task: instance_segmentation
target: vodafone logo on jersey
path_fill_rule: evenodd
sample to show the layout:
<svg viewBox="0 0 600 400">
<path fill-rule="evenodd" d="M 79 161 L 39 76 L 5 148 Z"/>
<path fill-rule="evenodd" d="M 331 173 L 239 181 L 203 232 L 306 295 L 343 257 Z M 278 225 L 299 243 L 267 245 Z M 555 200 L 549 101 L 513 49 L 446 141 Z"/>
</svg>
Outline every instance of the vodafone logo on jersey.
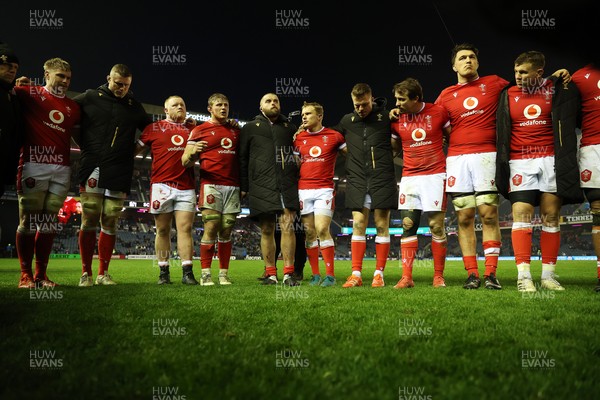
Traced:
<svg viewBox="0 0 600 400">
<path fill-rule="evenodd" d="M 467 97 L 463 102 L 463 107 L 468 110 L 471 110 L 477 107 L 478 105 L 478 99 L 475 97 Z"/>
<path fill-rule="evenodd" d="M 597 83 L 597 86 L 600 90 L 600 79 Z"/>
<path fill-rule="evenodd" d="M 54 123 L 59 124 L 63 122 L 65 118 L 62 112 L 58 110 L 51 110 L 49 113 L 49 119 Z"/>
<path fill-rule="evenodd" d="M 524 110 L 524 116 L 528 119 L 534 119 L 538 118 L 541 114 L 542 110 L 541 109 L 538 105 L 532 104 L 527 106 L 526 106 Z"/>
<path fill-rule="evenodd" d="M 412 139 L 417 142 L 425 140 L 426 136 L 426 132 L 425 130 L 421 128 L 416 128 L 418 129 L 413 130 L 411 134 Z"/>
<path fill-rule="evenodd" d="M 175 146 L 179 146 L 183 144 L 185 139 L 180 135 L 174 135 L 171 137 L 171 141 Z"/>
<path fill-rule="evenodd" d="M 229 149 L 233 146 L 233 142 L 231 139 L 227 138 L 222 138 L 221 141 L 221 147 L 223 147 L 225 149 Z"/>
<path fill-rule="evenodd" d="M 315 158 L 320 156 L 322 152 L 321 148 L 318 146 L 314 146 L 310 148 L 309 153 L 311 157 Z"/>
</svg>

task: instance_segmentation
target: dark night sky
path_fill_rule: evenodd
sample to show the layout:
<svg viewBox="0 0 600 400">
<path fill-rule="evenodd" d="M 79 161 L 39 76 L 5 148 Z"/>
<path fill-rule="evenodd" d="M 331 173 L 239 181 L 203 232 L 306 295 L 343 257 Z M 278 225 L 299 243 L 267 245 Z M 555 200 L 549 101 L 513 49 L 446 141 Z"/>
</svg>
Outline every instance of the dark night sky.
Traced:
<svg viewBox="0 0 600 400">
<path fill-rule="evenodd" d="M 127 4 L 115 1 L 34 3 L 26 1 L 5 4 L 0 19 L 0 40 L 9 43 L 19 55 L 21 62 L 20 75 L 41 78 L 43 61 L 56 55 L 72 63 L 73 73 L 71 90 L 80 92 L 105 82 L 105 77 L 114 63 L 126 63 L 134 72 L 133 91 L 136 98 L 145 103 L 160 105 L 170 94 L 179 94 L 186 100 L 188 111 L 205 112 L 207 97 L 214 92 L 222 92 L 230 98 L 231 116 L 250 120 L 258 111 L 259 98 L 266 92 L 279 90 L 284 114 L 299 108 L 304 101 L 317 101 L 325 107 L 325 125 L 335 125 L 344 113 L 353 111 L 349 92 L 356 82 L 367 82 L 373 87 L 375 96 L 387 97 L 389 106 L 393 104 L 392 84 L 410 76 L 419 79 L 424 88 L 425 100 L 433 102 L 443 88 L 457 82 L 448 60 L 453 43 L 472 42 L 480 49 L 480 75 L 497 74 L 512 80 L 513 61 L 520 52 L 537 49 L 547 55 L 547 74 L 561 67 L 574 71 L 585 64 L 593 50 L 598 52 L 597 33 L 586 39 L 594 31 L 599 7 L 591 2 L 574 0 L 560 6 L 538 2 L 472 2 L 469 10 L 460 10 L 467 2 L 423 2 L 416 4 L 401 2 L 395 7 L 376 2 L 363 2 L 362 7 L 336 6 L 314 1 L 282 2 L 254 5 L 249 2 L 196 2 L 192 5 L 162 3 L 159 8 L 143 3 Z M 400 47 L 406 54 L 419 55 L 424 62 L 419 66 L 400 62 Z M 527 26 L 523 21 L 523 10 L 530 10 L 528 16 L 533 24 L 554 24 L 549 28 Z M 166 65 L 156 60 L 168 55 Z M 588 46 L 582 42 L 593 39 L 595 44 Z M 50 29 L 48 24 L 61 25 Z"/>
</svg>

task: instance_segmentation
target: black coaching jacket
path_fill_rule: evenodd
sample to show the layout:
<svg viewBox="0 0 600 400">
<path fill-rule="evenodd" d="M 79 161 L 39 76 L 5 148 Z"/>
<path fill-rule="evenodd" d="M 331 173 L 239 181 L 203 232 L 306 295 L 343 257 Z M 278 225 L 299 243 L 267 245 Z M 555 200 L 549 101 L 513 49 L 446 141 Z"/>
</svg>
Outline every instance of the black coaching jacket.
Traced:
<svg viewBox="0 0 600 400">
<path fill-rule="evenodd" d="M 370 114 L 364 120 L 355 112 L 344 115 L 338 125 L 332 128 L 344 134 L 348 149 L 346 160 L 347 185 L 345 203 L 346 207 L 355 210 L 362 210 L 366 193 L 372 198 L 371 209 L 398 209 L 398 189 L 395 174 L 391 144 L 391 124 L 388 111 L 384 106 L 383 99 L 376 99 L 376 104 Z"/>
<path fill-rule="evenodd" d="M 20 150 L 24 140 L 23 123 L 19 101 L 14 91 L 12 83 L 7 83 L 0 80 L 0 180 L 0 197 L 4 191 L 4 185 L 15 185 L 17 177 L 17 167 L 19 162 Z"/>
<path fill-rule="evenodd" d="M 293 210 L 299 210 L 298 187 L 299 171 L 294 154 L 293 137 L 298 128 L 281 114 L 275 124 L 263 115 L 259 113 L 254 119 L 243 126 L 240 135 L 240 190 L 249 193 L 250 216 L 254 217 L 266 213 L 274 213 L 282 211 L 283 207 Z"/>
<path fill-rule="evenodd" d="M 77 179 L 80 184 L 84 184 L 96 166 L 100 168 L 100 176 L 97 185 L 102 188 L 129 193 L 134 165 L 134 153 L 137 130 L 143 131 L 146 126 L 152 122 L 152 118 L 147 114 L 142 105 L 128 93 L 124 98 L 116 98 L 106 84 L 94 89 L 90 89 L 73 98 L 81 107 L 82 111 L 81 134 L 79 145 L 81 149 L 80 164 Z"/>
</svg>

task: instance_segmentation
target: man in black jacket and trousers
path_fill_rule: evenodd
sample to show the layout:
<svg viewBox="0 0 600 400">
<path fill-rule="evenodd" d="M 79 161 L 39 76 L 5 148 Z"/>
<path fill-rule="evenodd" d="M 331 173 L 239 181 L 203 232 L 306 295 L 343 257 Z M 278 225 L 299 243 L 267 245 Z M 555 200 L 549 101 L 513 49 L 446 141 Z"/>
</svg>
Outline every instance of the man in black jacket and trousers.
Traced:
<svg viewBox="0 0 600 400">
<path fill-rule="evenodd" d="M 5 189 L 5 185 L 15 185 L 20 151 L 23 140 L 22 122 L 19 102 L 13 89 L 16 75 L 19 65 L 19 60 L 13 50 L 6 43 L 0 43 L 0 157 L 0 198 L 3 194 Z"/>
<path fill-rule="evenodd" d="M 83 272 L 79 285 L 85 287 L 93 286 L 91 267 L 96 240 L 96 230 L 99 223 L 101 230 L 98 241 L 98 253 L 99 263 L 98 274 L 95 281 L 96 285 L 112 285 L 116 284 L 108 273 L 108 268 L 115 245 L 116 239 L 117 223 L 123 206 L 123 202 L 129 194 L 134 165 L 135 143 L 138 131 L 142 130 L 153 121 L 138 101 L 134 99 L 129 91 L 132 80 L 132 73 L 125 64 L 115 64 L 107 77 L 107 83 L 95 89 L 89 89 L 73 99 L 81 106 L 82 120 L 79 144 L 81 149 L 80 166 L 77 177 L 80 184 L 80 191 L 82 206 L 82 221 L 79 237 L 79 245 Z"/>
<path fill-rule="evenodd" d="M 282 115 L 278 96 L 273 93 L 267 93 L 260 99 L 260 114 L 242 128 L 240 136 L 240 178 L 242 197 L 249 195 L 250 217 L 257 221 L 261 230 L 261 252 L 268 277 L 263 280 L 263 284 L 277 284 L 275 229 L 281 229 L 281 248 L 284 264 L 284 273 L 283 284 L 290 286 L 300 285 L 293 276 L 294 270 L 294 254 L 296 246 L 296 237 L 294 231 L 294 222 L 299 205 L 297 184 L 298 180 L 298 168 L 293 149 L 293 136 L 298 128 Z"/>
<path fill-rule="evenodd" d="M 358 82 L 352 89 L 351 94 L 354 108 L 354 112 L 345 115 L 334 129 L 344 134 L 348 150 L 346 157 L 347 186 L 345 203 L 347 208 L 352 209 L 353 225 L 351 248 L 352 254 L 352 273 L 341 287 L 348 288 L 362 286 L 362 277 L 363 261 L 366 249 L 366 230 L 368 226 L 370 213 L 372 209 L 377 234 L 375 239 L 376 251 L 376 266 L 371 286 L 376 288 L 385 286 L 383 274 L 390 248 L 389 226 L 391 209 L 398 209 L 398 186 L 396 180 L 393 159 L 390 113 L 385 109 L 385 98 L 374 99 L 370 85 Z"/>
</svg>

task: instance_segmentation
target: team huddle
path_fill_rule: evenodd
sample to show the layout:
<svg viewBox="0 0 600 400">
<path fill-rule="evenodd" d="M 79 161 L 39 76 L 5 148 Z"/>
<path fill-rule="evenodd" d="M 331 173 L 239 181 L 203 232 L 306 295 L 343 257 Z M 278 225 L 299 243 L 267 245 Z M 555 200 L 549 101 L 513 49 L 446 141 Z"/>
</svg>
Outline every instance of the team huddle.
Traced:
<svg viewBox="0 0 600 400">
<path fill-rule="evenodd" d="M 261 230 L 260 247 L 265 266 L 264 285 L 278 284 L 276 230 L 281 231 L 280 246 L 283 263 L 283 286 L 301 285 L 294 272 L 295 247 L 304 245 L 312 273 L 309 286 L 335 287 L 335 242 L 329 230 L 335 208 L 334 172 L 338 155 L 344 158 L 347 182 L 345 207 L 352 210 L 351 273 L 341 287 L 362 287 L 368 223 L 372 212 L 375 226 L 375 267 L 371 287 L 385 287 L 384 273 L 390 249 L 390 210 L 400 210 L 403 230 L 401 241 L 402 276 L 394 289 L 414 288 L 412 269 L 419 247 L 417 232 L 422 215 L 427 214 L 434 268 L 433 287 L 445 287 L 444 272 L 447 248 L 445 220 L 447 200 L 451 200 L 458 219 L 458 239 L 467 276 L 464 289 L 503 289 L 496 275 L 501 246 L 498 210 L 501 194 L 511 202 L 513 222 L 511 236 L 518 276 L 517 289 L 523 292 L 537 291 L 530 269 L 534 210 L 539 206 L 542 222 L 540 240 L 542 267 L 539 287 L 549 290 L 565 290 L 554 275 L 560 246 L 560 212 L 562 205 L 589 202 L 593 220 L 592 239 L 597 258 L 600 254 L 600 68 L 591 63 L 571 74 L 563 69 L 544 77 L 545 55 L 536 51 L 523 52 L 514 60 L 514 82 L 495 75 L 479 77 L 478 49 L 467 43 L 453 47 L 450 61 L 458 82 L 444 89 L 433 103 L 424 102 L 421 83 L 410 77 L 392 86 L 396 106 L 389 111 L 366 83 L 356 83 L 350 92 L 354 111 L 343 116 L 336 126 L 323 127 L 324 106 L 316 102 L 304 102 L 298 127 L 282 114 L 279 96 L 268 92 L 260 99 L 258 115 L 242 126 L 230 118 L 228 97 L 214 92 L 208 99 L 209 120 L 198 125 L 187 116 L 184 99 L 174 95 L 164 100 L 165 119 L 154 122 L 129 92 L 133 76 L 126 64 L 113 65 L 105 84 L 69 99 L 66 94 L 72 77 L 69 63 L 57 57 L 44 63 L 45 86 L 38 86 L 25 77 L 15 79 L 19 61 L 9 47 L 0 47 L 2 90 L 13 96 L 11 128 L 23 136 L 3 149 L 3 162 L 16 164 L 3 170 L 3 184 L 16 181 L 19 206 L 16 246 L 21 269 L 20 288 L 55 287 L 46 272 L 58 221 L 57 216 L 69 191 L 71 177 L 70 148 L 72 139 L 81 149 L 78 179 L 82 208 L 82 220 L 78 240 L 83 272 L 78 286 L 115 285 L 108 269 L 115 245 L 119 215 L 130 188 L 135 154 L 151 153 L 150 210 L 156 222 L 155 255 L 160 268 L 158 284 L 170 284 L 171 226 L 175 222 L 183 285 L 230 285 L 229 262 L 232 251 L 232 232 L 244 198 L 248 200 L 250 215 Z M 203 233 L 199 244 L 201 273 L 199 282 L 194 275 L 192 227 L 197 210 L 202 213 Z M 476 252 L 475 215 L 481 218 L 485 270 L 480 277 Z M 296 243 L 295 224 L 298 215 L 305 233 L 305 243 Z M 218 279 L 213 281 L 211 269 L 214 255 L 218 256 Z M 95 281 L 91 264 L 97 246 L 99 263 Z M 402 159 L 402 177 L 396 177 L 394 159 Z M 598 260 L 598 284 L 595 291 L 600 293 L 600 264 Z M 195 181 L 196 167 L 199 172 L 199 188 Z"/>
</svg>

